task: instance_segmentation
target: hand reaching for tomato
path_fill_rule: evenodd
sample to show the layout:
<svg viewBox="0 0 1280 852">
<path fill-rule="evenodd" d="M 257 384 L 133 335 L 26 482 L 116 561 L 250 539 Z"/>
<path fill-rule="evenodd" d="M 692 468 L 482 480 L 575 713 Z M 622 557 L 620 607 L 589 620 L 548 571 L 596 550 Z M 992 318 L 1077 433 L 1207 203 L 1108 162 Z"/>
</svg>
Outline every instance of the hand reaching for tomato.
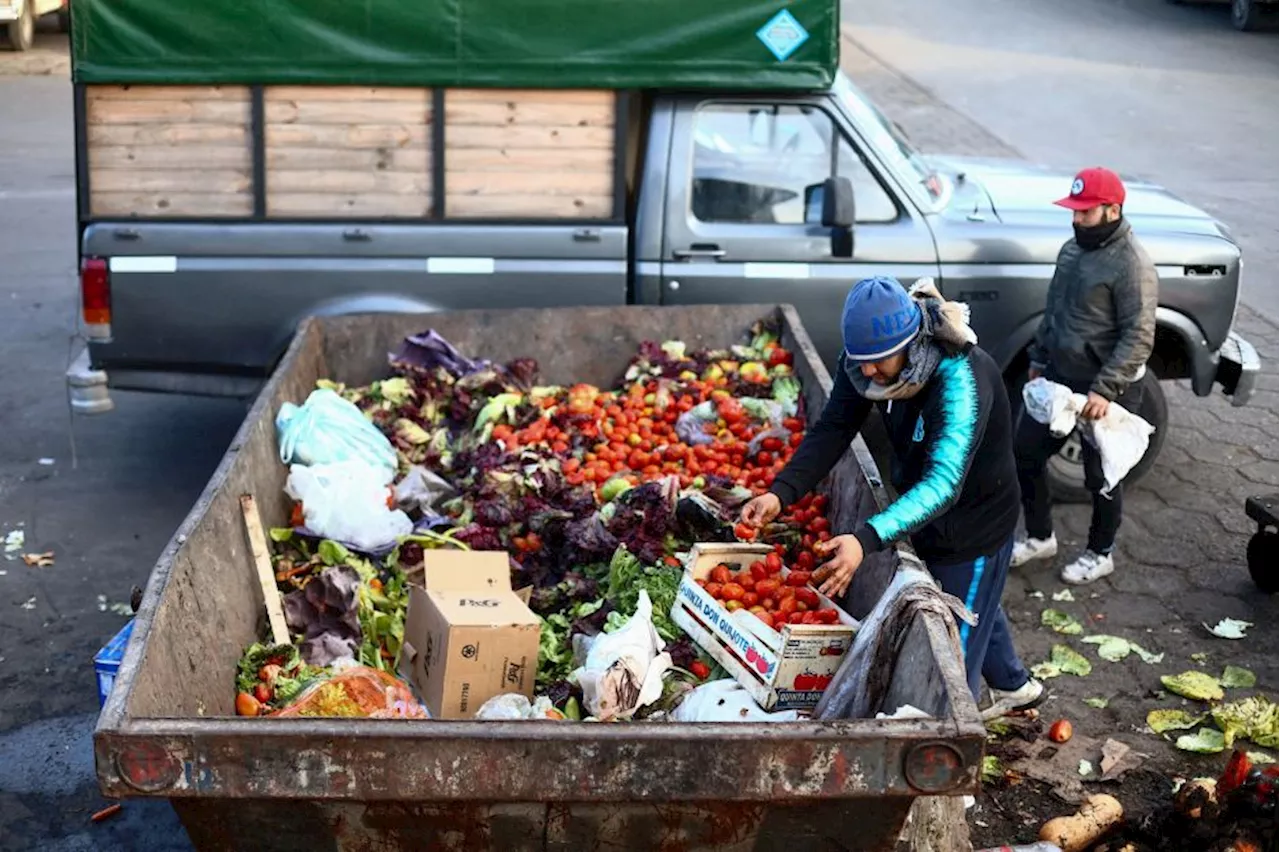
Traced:
<svg viewBox="0 0 1280 852">
<path fill-rule="evenodd" d="M 742 523 L 753 528 L 759 528 L 776 518 L 781 511 L 782 507 L 781 502 L 777 495 L 770 492 L 766 493 L 754 498 L 744 505 L 741 514 Z"/>
<path fill-rule="evenodd" d="M 819 590 L 828 597 L 837 598 L 843 595 L 848 588 L 854 574 L 860 566 L 864 556 L 863 548 L 854 535 L 840 535 L 823 542 L 816 543 L 815 549 L 832 556 L 820 569 L 826 577 Z"/>
</svg>

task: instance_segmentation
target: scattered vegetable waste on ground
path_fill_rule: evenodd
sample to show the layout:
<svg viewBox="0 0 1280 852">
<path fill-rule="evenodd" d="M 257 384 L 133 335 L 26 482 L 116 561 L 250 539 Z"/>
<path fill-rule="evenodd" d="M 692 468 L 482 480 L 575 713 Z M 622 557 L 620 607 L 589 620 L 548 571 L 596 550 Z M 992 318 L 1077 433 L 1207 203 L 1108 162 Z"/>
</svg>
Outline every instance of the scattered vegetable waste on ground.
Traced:
<svg viewBox="0 0 1280 852">
<path fill-rule="evenodd" d="M 767 489 L 802 439 L 805 414 L 791 354 L 779 344 L 776 329 L 758 325 L 743 344 L 723 350 L 688 350 L 682 341 L 642 344 L 616 388 L 541 385 L 536 362 L 522 358 L 503 364 L 465 357 L 434 331 L 408 337 L 390 359 L 392 376 L 357 389 L 322 380 L 319 387 L 355 405 L 393 446 L 397 465 L 386 505 L 409 516 L 413 531 L 375 553 L 321 536 L 307 527 L 307 507 L 296 503 L 290 526 L 272 530 L 274 571 L 293 644 L 277 647 L 255 644 L 246 650 L 237 674 L 238 710 L 246 715 L 288 715 L 309 695 L 309 714 L 354 715 L 374 712 L 348 691 L 324 690 L 348 670 L 395 681 L 403 643 L 408 587 L 431 548 L 506 550 L 510 556 L 513 589 L 531 588 L 529 606 L 542 620 L 536 691 L 564 718 L 577 719 L 586 704 L 575 680 L 574 637 L 613 633 L 634 614 L 642 591 L 652 603 L 652 622 L 671 659 L 662 699 L 634 714 L 671 710 L 695 685 L 725 675 L 669 618 L 684 567 L 678 557 L 695 542 L 753 541 L 773 546 L 773 553 L 749 569 L 705 585 L 726 607 L 746 609 L 768 624 L 819 622 L 831 618 L 815 608 L 816 593 L 802 581 L 819 563 L 817 545 L 831 537 L 824 496 L 810 495 L 759 531 L 735 522 L 742 503 Z M 296 409 L 292 409 L 290 441 L 299 441 Z M 378 459 L 366 440 L 356 448 L 367 458 Z M 778 576 L 784 564 L 792 571 L 786 583 Z"/>
</svg>

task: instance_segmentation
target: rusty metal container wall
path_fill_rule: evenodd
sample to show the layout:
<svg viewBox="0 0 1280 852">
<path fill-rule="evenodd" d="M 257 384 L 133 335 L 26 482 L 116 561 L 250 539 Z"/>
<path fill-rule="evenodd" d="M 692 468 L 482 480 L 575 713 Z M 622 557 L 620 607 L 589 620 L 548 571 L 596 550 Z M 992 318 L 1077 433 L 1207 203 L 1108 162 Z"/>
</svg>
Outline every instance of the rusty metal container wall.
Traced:
<svg viewBox="0 0 1280 852">
<path fill-rule="evenodd" d="M 545 382 L 589 381 L 607 387 L 617 380 L 640 340 L 681 338 L 691 346 L 730 345 L 758 318 L 780 311 L 811 419 L 821 410 L 831 383 L 791 308 L 763 305 L 665 308 L 627 307 L 309 318 L 255 404 L 212 479 L 154 569 L 117 682 L 94 735 L 99 782 L 107 795 L 170 797 L 199 849 L 780 849 L 807 838 L 835 849 L 889 849 L 915 795 L 975 791 L 985 733 L 941 623 L 918 615 L 904 652 L 915 673 L 900 665 L 885 695 L 885 710 L 908 702 L 932 714 L 933 719 L 772 725 L 566 725 L 318 719 L 252 720 L 234 717 L 231 677 L 243 647 L 261 635 L 261 607 L 240 517 L 239 494 L 253 493 L 269 525 L 286 519 L 285 470 L 277 455 L 274 417 L 283 401 L 301 402 L 321 377 L 358 385 L 386 375 L 386 355 L 404 335 L 432 326 L 466 353 L 497 359 L 537 357 Z M 859 439 L 823 487 L 831 496 L 834 529 L 847 532 L 886 497 L 869 453 Z M 856 577 L 847 606 L 859 618 L 874 604 L 897 564 L 893 550 L 869 561 Z M 914 754 L 941 746 L 959 762 L 945 790 L 917 788 L 905 766 Z"/>
</svg>

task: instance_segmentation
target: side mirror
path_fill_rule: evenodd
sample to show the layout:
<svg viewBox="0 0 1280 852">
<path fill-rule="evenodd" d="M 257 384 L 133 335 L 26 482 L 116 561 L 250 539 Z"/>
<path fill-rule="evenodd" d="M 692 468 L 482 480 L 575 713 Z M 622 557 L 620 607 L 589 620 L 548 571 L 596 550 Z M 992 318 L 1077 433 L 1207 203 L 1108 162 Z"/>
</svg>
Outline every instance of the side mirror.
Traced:
<svg viewBox="0 0 1280 852">
<path fill-rule="evenodd" d="M 828 177 L 821 186 L 822 203 L 821 210 L 821 224 L 825 227 L 848 229 L 853 227 L 855 220 L 855 206 L 853 188 L 850 180 L 846 177 Z"/>
</svg>

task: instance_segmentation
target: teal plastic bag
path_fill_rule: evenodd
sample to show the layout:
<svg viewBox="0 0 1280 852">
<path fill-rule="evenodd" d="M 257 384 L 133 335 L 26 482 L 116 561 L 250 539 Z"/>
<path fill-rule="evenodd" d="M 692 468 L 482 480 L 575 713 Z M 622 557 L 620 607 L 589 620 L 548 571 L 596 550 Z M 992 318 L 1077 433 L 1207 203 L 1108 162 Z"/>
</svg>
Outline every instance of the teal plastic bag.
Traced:
<svg viewBox="0 0 1280 852">
<path fill-rule="evenodd" d="M 301 407 L 287 402 L 281 406 L 276 419 L 280 458 L 284 464 L 321 465 L 352 461 L 359 461 L 388 472 L 387 481 L 393 478 L 398 466 L 396 452 L 388 439 L 365 416 L 357 406 L 331 390 L 322 388 L 313 391 Z"/>
</svg>

